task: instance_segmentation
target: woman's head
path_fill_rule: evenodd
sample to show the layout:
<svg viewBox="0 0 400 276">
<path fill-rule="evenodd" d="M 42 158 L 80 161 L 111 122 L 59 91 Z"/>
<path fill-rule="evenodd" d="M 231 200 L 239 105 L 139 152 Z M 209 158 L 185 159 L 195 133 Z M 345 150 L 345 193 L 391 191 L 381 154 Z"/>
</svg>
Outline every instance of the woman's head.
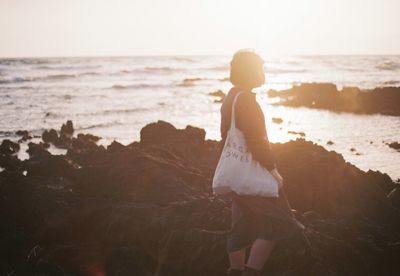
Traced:
<svg viewBox="0 0 400 276">
<path fill-rule="evenodd" d="M 260 86 L 264 84 L 265 78 L 264 74 L 265 74 L 263 65 L 264 61 L 259 55 L 252 50 L 246 49 L 242 49 L 235 53 L 232 59 L 230 66 L 230 80 L 233 85 L 241 88 L 248 89 L 252 89 Z"/>
</svg>

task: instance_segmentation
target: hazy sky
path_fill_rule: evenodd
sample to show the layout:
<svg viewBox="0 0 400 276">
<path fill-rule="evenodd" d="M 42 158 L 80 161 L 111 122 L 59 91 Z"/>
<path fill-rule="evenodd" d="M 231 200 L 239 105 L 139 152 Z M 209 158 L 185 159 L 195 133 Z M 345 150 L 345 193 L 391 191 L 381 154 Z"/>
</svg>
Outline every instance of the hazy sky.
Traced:
<svg viewBox="0 0 400 276">
<path fill-rule="evenodd" d="M 139 55 L 200 54 L 230 54 L 240 48 L 254 48 L 264 54 L 400 54 L 400 0 L 218 0 L 0 0 L 0 57 L 33 56 Z"/>
</svg>

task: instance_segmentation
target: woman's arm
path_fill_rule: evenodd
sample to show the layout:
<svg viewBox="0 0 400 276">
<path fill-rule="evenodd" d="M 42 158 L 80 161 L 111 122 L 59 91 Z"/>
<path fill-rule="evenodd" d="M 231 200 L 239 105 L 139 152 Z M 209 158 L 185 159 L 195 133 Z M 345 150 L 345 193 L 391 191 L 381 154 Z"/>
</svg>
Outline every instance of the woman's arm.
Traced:
<svg viewBox="0 0 400 276">
<path fill-rule="evenodd" d="M 255 93 L 249 93 L 247 92 L 240 95 L 237 100 L 235 110 L 236 125 L 243 133 L 245 137 L 248 148 L 254 159 L 260 163 L 264 167 L 270 171 L 276 169 L 275 159 L 270 147 L 265 126 L 265 122 L 264 115 L 261 108 L 257 102 L 255 97 Z"/>
<path fill-rule="evenodd" d="M 253 158 L 257 161 L 264 167 L 269 170 L 278 182 L 281 188 L 283 185 L 283 179 L 277 170 L 275 158 L 271 150 L 265 125 L 265 118 L 262 110 L 257 101 L 254 93 L 243 93 L 238 97 L 235 108 L 236 127 L 240 129 L 244 134 L 249 151 L 252 153 Z"/>
</svg>

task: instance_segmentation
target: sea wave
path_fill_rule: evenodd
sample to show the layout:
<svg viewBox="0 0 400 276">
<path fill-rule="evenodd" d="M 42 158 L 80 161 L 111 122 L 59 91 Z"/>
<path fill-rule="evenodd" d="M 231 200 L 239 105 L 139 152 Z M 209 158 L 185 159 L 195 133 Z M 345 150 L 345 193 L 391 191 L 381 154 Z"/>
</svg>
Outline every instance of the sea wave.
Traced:
<svg viewBox="0 0 400 276">
<path fill-rule="evenodd" d="M 55 74 L 53 75 L 49 75 L 44 77 L 40 77 L 36 79 L 38 80 L 60 80 L 74 78 L 78 75 L 75 74 Z"/>
<path fill-rule="evenodd" d="M 398 81 L 392 80 L 390 81 L 385 81 L 384 84 L 386 86 L 400 86 L 400 82 Z"/>
<path fill-rule="evenodd" d="M 195 62 L 195 59 L 194 59 L 190 57 L 179 56 L 177 57 L 172 58 L 177 61 L 193 62 Z"/>
<path fill-rule="evenodd" d="M 150 108 L 118 108 L 114 109 L 108 109 L 91 112 L 84 112 L 78 113 L 75 115 L 81 117 L 85 117 L 90 116 L 88 117 L 95 116 L 109 115 L 116 114 L 127 114 L 132 113 L 145 112 L 150 110 Z"/>
<path fill-rule="evenodd" d="M 122 123 L 118 121 L 111 121 L 113 122 L 103 123 L 95 124 L 82 127 L 77 128 L 77 130 L 86 130 L 96 128 L 103 128 L 112 127 L 117 125 L 121 125 Z"/>
<path fill-rule="evenodd" d="M 30 81 L 29 79 L 25 78 L 17 77 L 15 77 L 11 79 L 0 79 L 0 84 L 7 84 L 18 83 L 23 82 Z"/>
<path fill-rule="evenodd" d="M 25 77 L 15 77 L 11 79 L 4 79 L 0 80 L 0 84 L 9 84 L 27 82 L 41 81 L 50 80 L 61 80 L 65 79 L 72 78 L 76 77 L 76 75 L 62 74 L 57 74 L 55 75 L 51 75 L 40 77 L 33 77 L 29 76 Z"/>
<path fill-rule="evenodd" d="M 300 73 L 304 73 L 308 71 L 304 68 L 297 68 L 299 69 L 289 68 L 286 69 L 282 68 L 266 68 L 266 73 L 279 74 L 287 74 Z"/>
<path fill-rule="evenodd" d="M 35 69 L 44 70 L 60 70 L 64 71 L 79 70 L 88 70 L 99 69 L 103 67 L 100 65 L 90 65 L 72 66 L 61 66 L 57 65 L 53 66 L 49 65 L 41 65 L 43 66 L 39 66 L 35 67 Z"/>
<path fill-rule="evenodd" d="M 376 66 L 376 67 L 378 70 L 391 71 L 399 70 L 400 68 L 400 63 L 393 61 L 385 61 L 377 65 Z"/>
<path fill-rule="evenodd" d="M 197 78 L 186 78 L 181 82 L 176 85 L 179 87 L 187 87 L 194 86 L 195 84 L 195 82 L 206 80 L 209 80 L 209 78 L 203 78 L 199 77 Z"/>
<path fill-rule="evenodd" d="M 13 135 L 14 135 L 14 131 L 0 131 L 0 137 L 9 137 Z"/>
<path fill-rule="evenodd" d="M 116 84 L 111 86 L 110 88 L 112 89 L 119 90 L 136 89 L 156 88 L 166 87 L 165 85 L 155 84 L 146 84 L 142 83 L 144 84 L 138 84 L 124 85 Z"/>
<path fill-rule="evenodd" d="M 180 72 L 186 69 L 178 67 L 171 67 L 165 66 L 157 67 L 145 66 L 147 67 L 143 67 L 131 69 L 124 69 L 117 72 L 120 74 L 133 74 L 142 73 L 146 74 L 151 73 L 158 74 L 162 74 L 174 72 Z"/>
<path fill-rule="evenodd" d="M 205 70 L 220 71 L 227 71 L 229 70 L 229 66 L 227 65 L 221 65 L 219 66 L 210 67 L 202 68 Z"/>
<path fill-rule="evenodd" d="M 59 62 L 53 59 L 37 58 L 1 58 L 0 61 L 0 65 L 5 65 L 9 66 L 18 65 L 31 65 L 48 64 L 52 64 L 57 63 Z"/>
<path fill-rule="evenodd" d="M 74 74 L 54 74 L 43 76 L 32 76 L 20 77 L 16 77 L 9 79 L 0 79 L 0 84 L 10 84 L 27 82 L 44 81 L 53 81 L 70 79 L 77 78 L 83 76 L 89 76 L 100 75 L 100 73 L 92 72 L 82 72 L 84 73 Z"/>
<path fill-rule="evenodd" d="M 77 74 L 79 76 L 93 76 L 102 75 L 101 73 L 97 72 L 85 72 Z"/>
<path fill-rule="evenodd" d="M 144 71 L 156 73 L 166 73 L 176 71 L 180 71 L 184 70 L 184 68 L 176 67 L 167 67 L 169 66 L 155 67 L 148 66 L 143 68 Z"/>
<path fill-rule="evenodd" d="M 151 110 L 151 108 L 128 108 L 124 109 L 112 109 L 104 110 L 98 113 L 104 114 L 102 115 L 117 114 L 127 114 L 132 113 L 145 112 Z"/>
</svg>

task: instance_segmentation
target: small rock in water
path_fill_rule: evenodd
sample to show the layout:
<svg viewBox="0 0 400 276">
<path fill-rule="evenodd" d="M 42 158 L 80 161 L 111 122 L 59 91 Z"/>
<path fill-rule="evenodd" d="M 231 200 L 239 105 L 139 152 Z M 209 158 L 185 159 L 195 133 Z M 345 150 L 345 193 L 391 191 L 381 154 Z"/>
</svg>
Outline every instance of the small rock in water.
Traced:
<svg viewBox="0 0 400 276">
<path fill-rule="evenodd" d="M 0 146 L 0 154 L 3 154 L 8 155 L 13 154 L 19 151 L 20 147 L 18 143 L 12 142 L 12 141 L 8 139 L 4 139 L 6 140 L 3 140 Z"/>
<path fill-rule="evenodd" d="M 23 137 L 17 142 L 21 142 L 26 141 L 33 138 L 31 137 L 33 136 L 30 136 L 28 131 L 26 130 L 18 130 L 17 132 L 16 130 L 16 135 L 21 136 Z"/>
<path fill-rule="evenodd" d="M 56 130 L 52 129 L 48 130 L 45 130 L 42 134 L 42 140 L 46 143 L 51 143 L 56 144 L 58 140 L 58 135 Z"/>
<path fill-rule="evenodd" d="M 272 119 L 272 123 L 273 122 L 277 124 L 279 124 L 283 123 L 283 119 L 278 117 L 273 117 Z"/>
<path fill-rule="evenodd" d="M 389 147 L 395 149 L 400 150 L 400 143 L 398 142 L 393 142 L 391 143 L 386 143 Z"/>
<path fill-rule="evenodd" d="M 218 90 L 213 92 L 208 93 L 208 95 L 218 97 L 225 97 L 225 95 L 222 90 Z"/>
<path fill-rule="evenodd" d="M 208 95 L 216 97 L 220 97 L 219 98 L 214 100 L 215 103 L 219 103 L 223 102 L 223 101 L 225 97 L 225 95 L 222 90 L 218 90 L 213 92 L 208 93 Z"/>
<path fill-rule="evenodd" d="M 16 134 L 20 136 L 25 136 L 29 135 L 29 132 L 26 130 L 20 130 L 16 131 Z"/>
<path fill-rule="evenodd" d="M 305 133 L 300 131 L 301 132 L 292 131 L 288 131 L 289 134 L 293 134 L 302 136 L 303 138 L 305 135 Z"/>
<path fill-rule="evenodd" d="M 101 138 L 101 137 L 90 134 L 84 134 L 80 133 L 77 135 L 77 139 L 84 141 L 91 142 L 96 142 L 100 140 Z"/>
<path fill-rule="evenodd" d="M 72 136 L 72 135 L 74 131 L 74 129 L 73 124 L 71 120 L 69 120 L 64 124 L 62 125 L 60 133 L 61 135 Z"/>
<path fill-rule="evenodd" d="M 329 145 L 333 145 L 334 143 L 334 142 L 330 140 L 325 144 Z"/>
</svg>

